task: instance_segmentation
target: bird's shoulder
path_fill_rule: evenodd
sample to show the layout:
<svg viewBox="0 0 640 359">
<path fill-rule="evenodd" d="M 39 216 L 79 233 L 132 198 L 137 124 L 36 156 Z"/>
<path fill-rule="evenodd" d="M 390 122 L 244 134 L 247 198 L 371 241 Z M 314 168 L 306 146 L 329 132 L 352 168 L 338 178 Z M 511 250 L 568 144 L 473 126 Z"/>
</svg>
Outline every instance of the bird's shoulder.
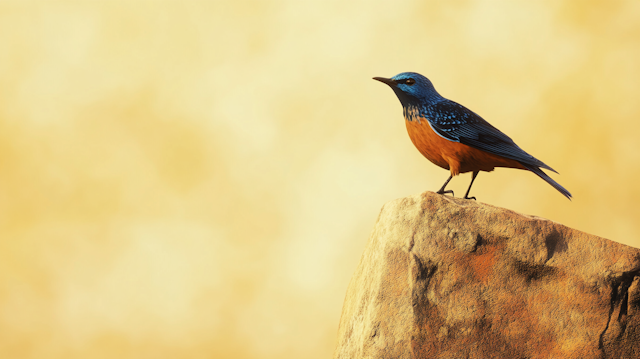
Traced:
<svg viewBox="0 0 640 359">
<path fill-rule="evenodd" d="M 420 109 L 420 116 L 427 119 L 434 130 L 442 136 L 451 140 L 458 141 L 460 136 L 471 135 L 470 130 L 477 127 L 495 129 L 491 125 L 474 112 L 454 101 L 444 99 L 440 101 L 423 104 Z"/>
<path fill-rule="evenodd" d="M 454 101 L 444 99 L 441 101 L 425 104 L 420 111 L 429 122 L 434 131 L 443 137 L 451 140 L 468 144 L 472 143 L 478 147 L 476 144 L 481 143 L 488 145 L 501 143 L 510 146 L 515 144 L 509 137 L 500 131 L 474 112 Z"/>
<path fill-rule="evenodd" d="M 465 107 L 451 100 L 444 99 L 440 101 L 424 104 L 420 108 L 420 113 L 432 123 L 444 126 L 454 125 L 460 125 L 468 123 L 476 123 L 482 120 L 477 114 Z"/>
</svg>

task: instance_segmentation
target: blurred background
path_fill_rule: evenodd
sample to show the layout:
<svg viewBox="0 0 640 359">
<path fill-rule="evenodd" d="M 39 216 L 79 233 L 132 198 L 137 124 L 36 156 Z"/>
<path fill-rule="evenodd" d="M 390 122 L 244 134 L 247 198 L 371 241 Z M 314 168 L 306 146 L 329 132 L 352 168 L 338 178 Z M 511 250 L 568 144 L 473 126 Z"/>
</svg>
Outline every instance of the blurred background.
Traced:
<svg viewBox="0 0 640 359">
<path fill-rule="evenodd" d="M 331 358 L 344 294 L 383 203 L 440 187 L 449 174 L 421 157 L 406 135 L 400 104 L 389 87 L 370 78 L 414 70 L 430 77 L 439 93 L 472 109 L 560 173 L 551 175 L 575 195 L 571 202 L 530 172 L 502 169 L 479 175 L 472 192 L 479 201 L 538 216 L 639 248 L 640 152 L 640 2 L 634 1 L 312 1 L 286 0 L 278 1 L 58 1 L 36 2 L 0 1 L 0 358 Z M 469 173 L 453 179 L 450 188 L 463 195 L 471 177 Z"/>
</svg>

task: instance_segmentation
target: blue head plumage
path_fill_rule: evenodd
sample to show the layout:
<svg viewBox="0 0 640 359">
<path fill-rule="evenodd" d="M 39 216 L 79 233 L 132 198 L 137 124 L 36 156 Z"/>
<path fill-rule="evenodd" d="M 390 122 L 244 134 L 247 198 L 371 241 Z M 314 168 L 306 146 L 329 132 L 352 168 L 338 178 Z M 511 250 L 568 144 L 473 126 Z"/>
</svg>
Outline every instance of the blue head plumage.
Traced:
<svg viewBox="0 0 640 359">
<path fill-rule="evenodd" d="M 417 106 L 425 104 L 434 103 L 444 100 L 435 89 L 433 85 L 429 79 L 417 73 L 411 72 L 403 72 L 391 78 L 374 77 L 373 79 L 380 81 L 387 84 L 393 89 L 404 108 L 405 107 Z"/>
</svg>

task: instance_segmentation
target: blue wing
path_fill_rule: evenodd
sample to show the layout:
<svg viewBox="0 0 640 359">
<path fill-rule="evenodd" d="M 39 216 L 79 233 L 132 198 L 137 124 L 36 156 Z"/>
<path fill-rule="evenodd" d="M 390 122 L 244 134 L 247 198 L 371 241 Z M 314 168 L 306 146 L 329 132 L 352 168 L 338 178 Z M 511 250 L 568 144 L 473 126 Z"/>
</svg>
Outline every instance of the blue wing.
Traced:
<svg viewBox="0 0 640 359">
<path fill-rule="evenodd" d="M 458 142 L 490 153 L 514 160 L 530 166 L 541 167 L 558 173 L 542 162 L 527 153 L 515 144 L 513 140 L 473 112 L 460 104 L 449 100 L 445 100 L 434 104 L 425 106 L 421 109 L 422 115 L 428 119 L 433 129 L 441 136 L 452 141 Z"/>
</svg>

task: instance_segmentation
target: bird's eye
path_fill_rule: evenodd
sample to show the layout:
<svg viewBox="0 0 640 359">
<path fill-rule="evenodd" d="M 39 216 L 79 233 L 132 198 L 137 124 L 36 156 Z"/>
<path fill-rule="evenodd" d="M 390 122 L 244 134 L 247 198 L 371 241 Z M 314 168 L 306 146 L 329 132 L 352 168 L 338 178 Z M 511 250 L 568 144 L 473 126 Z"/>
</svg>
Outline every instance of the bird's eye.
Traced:
<svg viewBox="0 0 640 359">
<path fill-rule="evenodd" d="M 415 80 L 411 78 L 410 78 L 406 80 L 405 83 L 410 86 L 413 86 L 411 85 L 415 84 Z"/>
</svg>

